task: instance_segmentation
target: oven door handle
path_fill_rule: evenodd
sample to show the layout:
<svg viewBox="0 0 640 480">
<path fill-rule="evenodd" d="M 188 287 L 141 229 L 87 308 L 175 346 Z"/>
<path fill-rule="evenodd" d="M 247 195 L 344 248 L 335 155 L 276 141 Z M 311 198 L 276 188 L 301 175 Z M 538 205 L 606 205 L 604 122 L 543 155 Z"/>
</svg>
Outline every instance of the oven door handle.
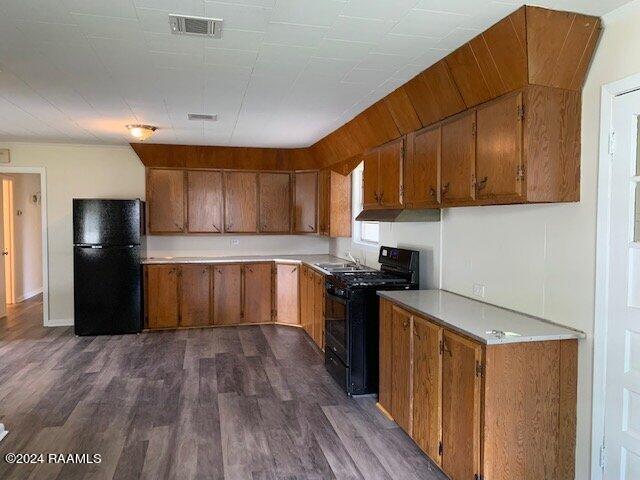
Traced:
<svg viewBox="0 0 640 480">
<path fill-rule="evenodd" d="M 327 298 L 343 304 L 346 306 L 348 301 L 347 299 L 333 295 L 335 294 L 326 293 L 326 296 Z"/>
</svg>

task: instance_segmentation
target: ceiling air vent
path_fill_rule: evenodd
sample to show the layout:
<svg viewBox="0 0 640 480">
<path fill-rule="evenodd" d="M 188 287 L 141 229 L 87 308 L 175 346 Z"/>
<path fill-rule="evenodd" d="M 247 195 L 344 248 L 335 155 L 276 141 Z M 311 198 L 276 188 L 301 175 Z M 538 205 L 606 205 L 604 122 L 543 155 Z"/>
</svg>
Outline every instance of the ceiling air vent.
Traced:
<svg viewBox="0 0 640 480">
<path fill-rule="evenodd" d="M 217 115 L 205 114 L 201 114 L 189 113 L 188 115 L 188 119 L 196 121 L 196 120 L 209 121 L 217 121 Z"/>
<path fill-rule="evenodd" d="M 207 36 L 215 38 L 221 38 L 223 19 L 196 17 L 177 15 L 171 14 L 169 17 L 169 22 L 172 33 L 177 34 Z"/>
</svg>

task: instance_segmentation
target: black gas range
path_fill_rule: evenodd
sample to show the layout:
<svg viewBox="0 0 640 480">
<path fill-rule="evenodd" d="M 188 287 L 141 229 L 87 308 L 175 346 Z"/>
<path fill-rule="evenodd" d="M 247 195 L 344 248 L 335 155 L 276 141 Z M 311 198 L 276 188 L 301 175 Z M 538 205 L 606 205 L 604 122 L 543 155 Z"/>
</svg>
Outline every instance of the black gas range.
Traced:
<svg viewBox="0 0 640 480">
<path fill-rule="evenodd" d="M 419 285 L 419 275 L 418 266 L 419 252 L 415 251 L 382 246 L 379 255 L 380 270 L 367 269 L 332 273 L 326 280 L 325 329 L 325 367 L 350 396 L 376 393 L 378 388 L 378 348 L 379 326 L 379 302 L 375 292 L 379 290 L 404 290 L 417 289 Z"/>
</svg>

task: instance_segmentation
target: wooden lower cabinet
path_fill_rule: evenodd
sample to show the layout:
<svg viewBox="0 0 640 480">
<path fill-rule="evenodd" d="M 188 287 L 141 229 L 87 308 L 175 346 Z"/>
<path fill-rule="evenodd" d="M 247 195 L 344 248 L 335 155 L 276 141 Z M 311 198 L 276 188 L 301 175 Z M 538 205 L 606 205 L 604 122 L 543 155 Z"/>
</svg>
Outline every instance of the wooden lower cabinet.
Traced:
<svg viewBox="0 0 640 480">
<path fill-rule="evenodd" d="M 212 324 L 211 294 L 212 292 L 211 267 L 207 265 L 183 265 L 179 267 L 180 269 L 180 308 L 181 312 L 179 326 L 186 327 L 204 326 Z"/>
<path fill-rule="evenodd" d="M 379 404 L 414 440 L 423 451 L 453 480 L 473 480 L 479 478 L 503 480 L 573 480 L 575 455 L 577 371 L 577 340 L 571 340 L 485 345 L 442 327 L 385 299 L 380 299 L 380 327 Z"/>
<path fill-rule="evenodd" d="M 325 294 L 324 275 L 317 272 L 313 272 L 313 294 L 314 298 L 313 321 L 313 333 L 312 337 L 314 341 L 320 349 L 324 349 L 324 334 L 325 324 L 324 320 Z"/>
<path fill-rule="evenodd" d="M 242 265 L 238 264 L 225 264 L 223 265 L 214 265 L 214 293 L 213 297 L 214 311 L 214 325 L 231 325 L 242 323 L 243 315 L 242 292 Z"/>
<path fill-rule="evenodd" d="M 300 309 L 299 286 L 300 266 L 289 264 L 276 264 L 275 290 L 276 312 L 276 322 L 296 325 L 300 324 Z"/>
<path fill-rule="evenodd" d="M 243 274 L 242 298 L 243 308 L 242 323 L 264 323 L 271 322 L 273 317 L 272 298 L 272 263 L 258 263 L 256 264 L 247 264 L 242 266 Z"/>
<path fill-rule="evenodd" d="M 165 328 L 176 328 L 179 323 L 180 312 L 179 283 L 179 277 L 180 265 L 154 265 L 146 267 L 145 277 L 146 283 L 145 289 L 146 311 L 146 321 L 148 328 L 158 329 Z"/>
<path fill-rule="evenodd" d="M 320 348 L 324 349 L 324 275 L 320 274 L 309 267 L 303 266 L 301 271 L 300 280 L 300 323 L 305 331 Z"/>
</svg>

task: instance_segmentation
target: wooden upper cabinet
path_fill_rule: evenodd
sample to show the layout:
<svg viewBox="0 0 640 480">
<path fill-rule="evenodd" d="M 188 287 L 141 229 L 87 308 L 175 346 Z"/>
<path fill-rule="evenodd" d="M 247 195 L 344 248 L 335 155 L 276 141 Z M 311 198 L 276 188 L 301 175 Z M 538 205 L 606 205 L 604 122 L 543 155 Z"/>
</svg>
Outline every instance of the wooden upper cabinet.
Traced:
<svg viewBox="0 0 640 480">
<path fill-rule="evenodd" d="M 297 233 L 317 233 L 318 199 L 318 171 L 311 172 L 296 172 L 294 175 L 294 200 L 293 204 L 294 216 L 294 231 Z"/>
<path fill-rule="evenodd" d="M 242 266 L 238 264 L 213 265 L 214 285 L 214 325 L 231 325 L 241 323 L 243 315 L 242 300 Z"/>
<path fill-rule="evenodd" d="M 174 328 L 178 326 L 180 314 L 179 283 L 179 275 L 180 267 L 175 265 L 150 265 L 146 267 L 146 302 L 147 324 L 148 328 L 152 329 L 167 328 Z"/>
<path fill-rule="evenodd" d="M 443 451 L 441 467 L 451 480 L 464 480 L 473 479 L 475 475 L 480 475 L 481 376 L 482 354 L 482 346 L 461 336 L 445 330 L 443 334 L 442 385 L 442 431 Z"/>
<path fill-rule="evenodd" d="M 332 237 L 351 237 L 352 212 L 352 198 L 351 175 L 343 175 L 328 169 L 320 170 L 319 177 L 319 234 Z"/>
<path fill-rule="evenodd" d="M 290 233 L 291 227 L 291 177 L 289 173 L 259 173 L 259 209 L 260 213 L 259 226 L 260 233 Z"/>
<path fill-rule="evenodd" d="M 181 311 L 180 326 L 186 327 L 205 326 L 212 323 L 211 299 L 211 268 L 206 265 L 185 265 L 180 266 L 181 286 L 180 290 L 181 294 L 180 299 Z"/>
<path fill-rule="evenodd" d="M 443 332 L 442 328 L 420 317 L 414 316 L 413 329 L 413 346 L 412 357 L 413 379 L 413 406 L 413 417 L 412 438 L 427 455 L 439 464 L 441 460 L 440 454 L 442 406 L 442 367 L 441 344 Z"/>
<path fill-rule="evenodd" d="M 380 149 L 378 176 L 379 193 L 380 205 L 384 208 L 402 208 L 402 163 L 404 151 L 404 140 L 400 139 L 383 145 Z"/>
<path fill-rule="evenodd" d="M 522 141 L 523 137 L 522 126 L 523 111 L 522 95 L 519 91 L 516 95 L 507 95 L 477 109 L 476 196 L 479 201 L 489 200 L 493 203 L 510 203 L 522 200 L 524 175 L 522 159 Z"/>
<path fill-rule="evenodd" d="M 243 323 L 263 323 L 272 321 L 273 308 L 272 305 L 272 263 L 243 264 L 243 285 L 242 289 L 243 313 Z"/>
<path fill-rule="evenodd" d="M 476 151 L 475 130 L 476 120 L 475 110 L 461 115 L 442 125 L 441 158 L 441 200 L 443 205 L 453 204 L 458 205 L 471 204 L 475 198 L 474 184 L 475 172 L 475 155 Z"/>
<path fill-rule="evenodd" d="M 222 228 L 223 196 L 222 173 L 218 171 L 191 170 L 187 172 L 187 231 L 190 233 L 222 233 Z"/>
<path fill-rule="evenodd" d="M 391 414 L 398 425 L 411 436 L 412 418 L 411 397 L 412 393 L 411 376 L 411 344 L 412 314 L 396 306 L 392 306 L 392 371 Z"/>
<path fill-rule="evenodd" d="M 331 196 L 331 170 L 327 169 L 324 169 L 319 172 L 318 183 L 318 187 L 319 191 L 318 196 L 319 205 L 318 212 L 318 230 L 320 235 L 329 236 L 330 226 L 330 206 L 329 204 Z"/>
<path fill-rule="evenodd" d="M 276 264 L 275 296 L 276 300 L 276 318 L 278 322 L 295 325 L 300 324 L 300 313 L 299 280 L 300 266 L 289 264 Z"/>
<path fill-rule="evenodd" d="M 226 171 L 224 174 L 225 184 L 225 231 L 229 233 L 254 233 L 258 231 L 257 225 L 258 215 L 258 189 L 257 174 L 254 172 Z"/>
<path fill-rule="evenodd" d="M 150 233 L 181 233 L 185 231 L 185 174 L 183 170 L 158 169 L 149 169 L 147 173 L 146 186 L 147 191 L 148 223 Z"/>
<path fill-rule="evenodd" d="M 439 180 L 439 174 L 441 150 L 441 127 L 423 129 L 407 136 L 407 154 L 403 163 L 404 204 L 408 208 L 416 208 L 435 207 L 439 206 L 440 191 Z"/>
<path fill-rule="evenodd" d="M 368 152 L 362 156 L 363 166 L 363 184 L 362 186 L 363 192 L 362 196 L 364 209 L 373 208 L 379 208 L 379 186 L 378 182 L 379 174 L 379 159 L 380 155 L 379 150 L 374 150 L 369 152 Z"/>
</svg>

